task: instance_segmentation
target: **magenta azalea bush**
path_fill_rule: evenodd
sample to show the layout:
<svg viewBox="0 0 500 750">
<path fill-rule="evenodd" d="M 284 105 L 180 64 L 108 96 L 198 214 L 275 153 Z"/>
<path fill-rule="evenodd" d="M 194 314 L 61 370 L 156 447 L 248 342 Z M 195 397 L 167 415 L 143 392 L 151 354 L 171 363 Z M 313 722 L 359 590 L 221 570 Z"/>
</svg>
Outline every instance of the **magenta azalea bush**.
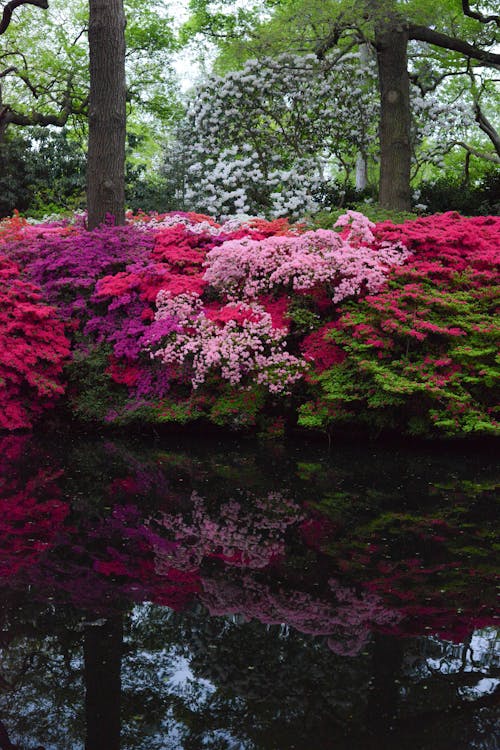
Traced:
<svg viewBox="0 0 500 750">
<path fill-rule="evenodd" d="M 498 431 L 495 390 L 498 385 L 497 323 L 499 218 L 466 219 L 450 213 L 395 225 L 388 222 L 375 225 L 358 212 L 348 211 L 331 230 L 309 231 L 305 225 L 290 225 L 286 220 L 232 219 L 221 225 L 205 215 L 185 214 L 129 216 L 126 227 L 105 226 L 88 233 L 81 222 L 30 225 L 17 217 L 0 223 L 0 251 L 9 265 L 22 269 L 22 284 L 37 284 L 44 301 L 57 309 L 58 320 L 51 330 L 66 331 L 72 342 L 71 359 L 66 367 L 67 401 L 80 419 L 108 424 L 187 423 L 199 420 L 233 429 L 256 429 L 275 436 L 289 424 L 330 431 L 338 425 L 365 425 L 375 430 L 385 427 L 422 434 L 492 434 Z M 24 337 L 41 354 L 35 366 L 57 376 L 68 351 L 54 343 L 40 349 L 36 333 L 27 325 Z M 10 379 L 9 407 L 0 426 L 9 430 L 28 425 L 29 419 L 8 417 L 21 399 L 20 384 Z M 0 328 L 0 345 L 7 351 L 18 334 Z M 26 383 L 34 383 L 27 364 Z M 52 307 L 42 306 L 48 316 L 55 314 Z"/>
</svg>

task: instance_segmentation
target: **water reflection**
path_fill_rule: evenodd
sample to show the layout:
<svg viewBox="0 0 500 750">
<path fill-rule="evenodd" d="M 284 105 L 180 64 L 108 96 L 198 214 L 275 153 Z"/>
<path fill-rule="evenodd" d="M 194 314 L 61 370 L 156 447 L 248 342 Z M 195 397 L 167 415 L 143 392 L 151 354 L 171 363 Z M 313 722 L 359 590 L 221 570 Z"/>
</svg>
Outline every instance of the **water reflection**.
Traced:
<svg viewBox="0 0 500 750">
<path fill-rule="evenodd" d="M 33 748 L 213 748 L 277 749 L 296 748 L 494 748 L 498 729 L 494 703 L 500 679 L 499 643 L 495 605 L 495 500 L 498 483 L 493 460 L 447 455 L 417 455 L 380 451 L 371 456 L 353 449 L 327 455 L 318 450 L 239 446 L 164 446 L 93 440 L 40 446 L 23 436 L 0 439 L 0 581 L 2 601 L 0 644 L 0 749 Z"/>
</svg>

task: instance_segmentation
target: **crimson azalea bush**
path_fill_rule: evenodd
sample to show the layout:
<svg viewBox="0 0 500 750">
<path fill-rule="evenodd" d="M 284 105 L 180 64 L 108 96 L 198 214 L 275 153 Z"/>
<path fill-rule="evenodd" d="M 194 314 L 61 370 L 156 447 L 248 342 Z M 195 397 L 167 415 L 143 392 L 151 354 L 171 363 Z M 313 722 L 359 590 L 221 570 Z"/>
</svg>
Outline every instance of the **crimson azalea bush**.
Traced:
<svg viewBox="0 0 500 750">
<path fill-rule="evenodd" d="M 345 422 L 397 427 L 424 434 L 495 433 L 498 428 L 493 391 L 498 373 L 494 323 L 499 221 L 496 217 L 465 219 L 453 213 L 394 225 L 387 221 L 376 225 L 358 212 L 349 211 L 329 230 L 308 231 L 304 225 L 290 225 L 286 220 L 232 219 L 220 225 L 209 217 L 190 213 L 129 216 L 127 227 L 106 226 L 88 233 L 81 222 L 29 225 L 17 217 L 0 225 L 0 251 L 22 266 L 25 276 L 38 285 L 72 333 L 73 353 L 67 372 L 72 409 L 81 419 L 116 424 L 206 421 L 236 429 L 261 426 L 276 434 L 298 412 L 301 426 L 330 430 Z"/>
<path fill-rule="evenodd" d="M 31 427 L 34 418 L 54 403 L 55 399 L 63 393 L 62 373 L 63 365 L 70 353 L 70 344 L 64 333 L 64 326 L 57 317 L 55 309 L 43 303 L 40 289 L 21 278 L 17 265 L 0 253 L 0 429 L 18 429 Z"/>
</svg>

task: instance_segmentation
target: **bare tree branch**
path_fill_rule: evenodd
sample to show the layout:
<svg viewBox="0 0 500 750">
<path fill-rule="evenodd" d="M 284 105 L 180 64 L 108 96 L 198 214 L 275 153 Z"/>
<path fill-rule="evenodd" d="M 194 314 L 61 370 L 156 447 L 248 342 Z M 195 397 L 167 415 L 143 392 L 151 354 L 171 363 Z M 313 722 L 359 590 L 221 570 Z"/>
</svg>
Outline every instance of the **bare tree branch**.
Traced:
<svg viewBox="0 0 500 750">
<path fill-rule="evenodd" d="M 45 9 L 49 9 L 48 0 L 10 0 L 4 8 L 2 18 L 0 22 L 0 36 L 5 32 L 9 25 L 12 17 L 13 12 L 17 7 L 28 4 Z"/>
<path fill-rule="evenodd" d="M 423 82 L 420 73 L 409 73 L 409 77 L 411 82 L 418 87 L 422 94 L 424 95 L 430 92 L 434 92 L 443 81 L 450 77 L 461 76 L 467 75 L 467 71 L 464 70 L 452 71 L 441 74 L 435 77 L 430 82 Z"/>
<path fill-rule="evenodd" d="M 491 141 L 500 160 L 500 135 L 496 129 L 486 116 L 481 109 L 479 102 L 475 101 L 474 107 L 475 119 L 479 127 L 488 137 Z"/>
<path fill-rule="evenodd" d="M 481 107 L 481 95 L 485 89 L 485 81 L 481 82 L 480 87 L 477 86 L 477 82 L 472 69 L 468 66 L 468 73 L 471 83 L 471 92 L 473 99 L 473 107 L 475 119 L 479 127 L 490 140 L 499 158 L 500 158 L 500 134 L 484 113 Z"/>
<path fill-rule="evenodd" d="M 332 29 L 328 35 L 316 48 L 316 54 L 319 60 L 323 60 L 325 56 L 326 52 L 335 47 L 336 47 L 344 29 L 340 26 L 336 24 Z"/>
<path fill-rule="evenodd" d="M 464 15 L 475 19 L 483 23 L 489 23 L 493 22 L 500 27 L 500 15 L 490 15 L 486 16 L 481 13 L 477 11 L 473 11 L 470 7 L 469 0 L 462 0 L 462 7 Z"/>
<path fill-rule="evenodd" d="M 477 157 L 493 163 L 499 165 L 500 165 L 500 156 L 496 156 L 495 154 L 489 154 L 481 151 L 475 148 L 464 142 L 460 141 L 456 141 L 453 145 L 459 146 L 466 150 L 469 153 Z"/>
<path fill-rule="evenodd" d="M 491 52 L 481 49 L 462 40 L 433 30 L 424 26 L 410 24 L 408 28 L 410 39 L 423 41 L 448 50 L 456 51 L 465 56 L 500 69 L 500 54 Z"/>
<path fill-rule="evenodd" d="M 5 726 L 1 720 L 0 723 L 0 750 L 16 750 L 16 746 L 12 744 L 10 740 Z"/>
<path fill-rule="evenodd" d="M 12 65 L 6 68 L 2 71 L 0 73 L 0 78 L 3 78 L 13 72 L 18 73 L 18 71 L 17 67 Z"/>
<path fill-rule="evenodd" d="M 0 78 L 3 78 L 12 73 L 16 74 L 20 80 L 22 80 L 27 87 L 31 92 L 34 98 L 39 98 L 39 91 L 35 85 L 31 83 L 30 79 L 26 74 L 21 72 L 16 66 L 12 65 L 0 72 Z"/>
<path fill-rule="evenodd" d="M 25 114 L 15 111 L 8 105 L 0 106 L 0 132 L 11 124 L 25 127 L 34 125 L 43 126 L 52 125 L 58 127 L 63 127 L 67 122 L 71 115 L 79 115 L 87 113 L 88 103 L 88 96 L 77 105 L 72 100 L 70 91 L 67 91 L 57 114 L 47 114 L 35 111 Z"/>
</svg>

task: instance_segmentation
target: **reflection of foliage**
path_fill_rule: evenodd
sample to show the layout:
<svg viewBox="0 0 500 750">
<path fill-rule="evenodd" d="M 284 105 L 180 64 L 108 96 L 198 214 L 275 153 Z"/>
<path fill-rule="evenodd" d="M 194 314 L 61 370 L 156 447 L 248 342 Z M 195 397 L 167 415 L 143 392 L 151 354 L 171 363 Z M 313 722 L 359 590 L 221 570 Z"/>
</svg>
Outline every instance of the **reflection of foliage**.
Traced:
<svg viewBox="0 0 500 750">
<path fill-rule="evenodd" d="M 61 597 L 105 613 L 117 604 L 148 599 L 181 609 L 199 592 L 208 591 L 216 612 L 234 612 L 272 622 L 282 622 L 329 636 L 334 645 L 336 627 L 351 622 L 351 642 L 358 624 L 360 645 L 371 627 L 383 626 L 416 632 L 424 625 L 460 634 L 472 623 L 488 623 L 495 581 L 492 560 L 495 543 L 489 496 L 495 481 L 486 472 L 483 484 L 467 479 L 468 465 L 463 466 L 464 481 L 424 483 L 428 496 L 422 496 L 422 483 L 413 484 L 413 471 L 422 472 L 427 466 L 408 465 L 410 483 L 395 511 L 393 490 L 387 490 L 383 461 L 377 459 L 378 478 L 367 475 L 364 483 L 348 463 L 308 460 L 307 454 L 297 463 L 261 449 L 256 453 L 217 451 L 183 453 L 154 448 L 138 454 L 129 446 L 107 443 L 100 454 L 91 443 L 83 443 L 67 461 L 66 475 L 61 479 L 65 497 L 71 492 L 76 499 L 69 517 L 66 504 L 60 524 L 51 524 L 51 545 L 44 549 L 44 500 L 30 501 L 4 484 L 7 497 L 16 496 L 17 516 L 30 514 L 29 538 L 37 538 L 38 565 L 29 570 L 29 580 L 43 592 L 54 586 Z M 435 479 L 441 479 L 444 459 L 436 464 Z M 304 625 L 315 608 L 314 626 Z M 319 586 L 312 599 L 308 593 L 309 586 Z M 338 589 L 327 583 L 340 577 Z"/>
<path fill-rule="evenodd" d="M 318 639 L 278 626 L 266 626 L 236 618 L 209 617 L 201 607 L 177 615 L 162 607 L 141 604 L 124 618 L 124 650 L 122 662 L 122 746 L 127 750 L 173 750 L 179 748 L 230 747 L 230 738 L 258 748 L 309 748 L 313 732 L 318 747 L 367 747 L 377 739 L 382 747 L 443 748 L 451 748 L 443 740 L 446 733 L 453 737 L 453 747 L 460 747 L 460 737 L 477 736 L 476 722 L 481 720 L 485 729 L 494 718 L 488 707 L 495 697 L 480 687 L 484 674 L 496 675 L 495 630 L 476 631 L 465 643 L 455 645 L 431 636 L 395 642 L 380 636 L 355 657 L 343 658 L 327 649 Z M 28 748 L 36 741 L 63 747 L 71 737 L 77 743 L 84 733 L 82 722 L 82 616 L 69 609 L 54 615 L 49 608 L 37 606 L 26 597 L 13 612 L 9 646 L 1 645 L 3 676 L 15 681 L 12 692 L 0 695 L 1 714 L 13 737 L 29 739 Z M 394 730 L 388 732 L 389 719 Z"/>
<path fill-rule="evenodd" d="M 71 716 L 80 732 L 82 633 L 138 603 L 131 618 L 125 618 L 125 650 L 123 664 L 124 748 L 143 748 L 184 748 L 226 747 L 230 737 L 260 747 L 309 747 L 312 734 L 325 746 L 334 740 L 341 749 L 366 746 L 370 735 L 384 738 L 389 719 L 395 724 L 394 747 L 409 747 L 407 718 L 426 716 L 440 738 L 444 706 L 462 713 L 452 721 L 467 735 L 480 706 L 487 712 L 491 696 L 476 686 L 487 670 L 494 676 L 494 650 L 472 628 L 493 624 L 494 579 L 492 565 L 495 474 L 485 455 L 457 463 L 455 454 L 431 455 L 371 451 L 359 472 L 360 448 L 320 456 L 317 449 L 284 450 L 209 442 L 205 444 L 100 442 L 94 437 L 80 443 L 36 450 L 27 438 L 8 438 L 0 442 L 0 505 L 4 502 L 0 564 L 4 607 L 0 616 L 2 675 L 15 690 L 0 699 L 2 717 L 7 709 L 12 736 L 56 745 Z M 65 696 L 76 706 L 62 717 Z M 419 733 L 418 748 L 435 748 Z M 66 511 L 55 523 L 51 512 L 54 507 Z M 402 639 L 405 634 L 427 635 L 415 640 Z M 45 718 L 35 725 L 42 705 Z"/>
</svg>

